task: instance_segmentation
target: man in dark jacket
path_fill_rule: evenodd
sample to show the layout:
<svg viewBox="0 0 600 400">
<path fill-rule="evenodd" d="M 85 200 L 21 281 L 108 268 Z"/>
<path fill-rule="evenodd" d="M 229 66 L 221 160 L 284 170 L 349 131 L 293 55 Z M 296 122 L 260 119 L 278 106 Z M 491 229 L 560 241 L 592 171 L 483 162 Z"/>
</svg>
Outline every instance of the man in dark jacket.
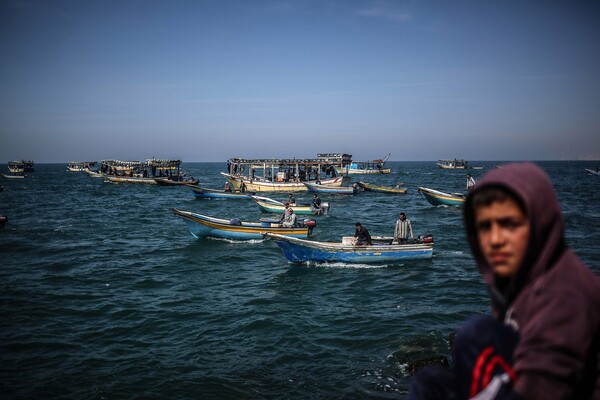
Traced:
<svg viewBox="0 0 600 400">
<path fill-rule="evenodd" d="M 370 245 L 372 244 L 371 239 L 371 237 L 367 229 L 363 227 L 361 223 L 357 222 L 355 225 L 356 230 L 355 231 L 354 237 L 356 237 L 357 238 L 356 245 Z"/>
<path fill-rule="evenodd" d="M 600 279 L 583 264 L 565 243 L 563 219 L 551 181 L 541 169 L 530 163 L 506 165 L 487 174 L 471 190 L 465 202 L 464 214 L 467 237 L 479 269 L 489 290 L 494 318 L 479 317 L 468 322 L 457 334 L 454 371 L 450 372 L 432 369 L 421 372 L 412 384 L 409 399 L 475 398 L 484 399 L 600 399 Z"/>
</svg>

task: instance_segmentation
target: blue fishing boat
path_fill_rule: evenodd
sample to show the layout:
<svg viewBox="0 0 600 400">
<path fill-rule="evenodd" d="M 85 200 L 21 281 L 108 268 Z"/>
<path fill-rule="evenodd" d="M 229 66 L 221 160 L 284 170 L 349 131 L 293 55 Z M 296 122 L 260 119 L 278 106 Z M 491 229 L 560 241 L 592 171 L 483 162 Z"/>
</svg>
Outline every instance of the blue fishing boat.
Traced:
<svg viewBox="0 0 600 400">
<path fill-rule="evenodd" d="M 270 220 L 266 220 L 259 222 L 249 222 L 241 221 L 237 218 L 229 219 L 216 218 L 188 211 L 176 209 L 171 209 L 175 215 L 184 219 L 193 236 L 197 238 L 212 237 L 241 240 L 256 239 L 263 239 L 265 233 L 269 232 L 273 232 L 295 237 L 309 237 L 317 223 L 314 219 L 304 219 L 298 226 L 292 227 L 283 227 L 278 223 Z"/>
<path fill-rule="evenodd" d="M 196 198 L 224 199 L 251 199 L 251 194 L 247 193 L 243 193 L 238 191 L 228 191 L 216 189 L 212 189 L 195 186 L 190 185 L 190 188 Z"/>
<path fill-rule="evenodd" d="M 304 184 L 310 192 L 315 192 L 321 194 L 334 194 L 355 195 L 358 190 L 358 185 L 354 184 L 348 187 L 344 186 L 335 187 L 333 186 L 314 183 L 303 182 Z"/>
<path fill-rule="evenodd" d="M 441 205 L 458 206 L 462 206 L 465 200 L 465 195 L 459 193 L 455 193 L 451 194 L 428 188 L 422 187 L 418 187 L 419 192 L 421 193 L 430 204 L 437 206 Z"/>
<path fill-rule="evenodd" d="M 343 237 L 341 242 L 330 242 L 316 241 L 296 238 L 270 232 L 264 236 L 273 240 L 290 262 L 335 262 L 358 263 L 392 263 L 406 260 L 421 259 L 431 259 L 433 251 L 433 237 L 429 235 L 420 238 L 413 243 L 401 244 L 394 243 L 392 237 L 372 237 L 372 245 L 355 245 L 354 237 Z"/>
</svg>

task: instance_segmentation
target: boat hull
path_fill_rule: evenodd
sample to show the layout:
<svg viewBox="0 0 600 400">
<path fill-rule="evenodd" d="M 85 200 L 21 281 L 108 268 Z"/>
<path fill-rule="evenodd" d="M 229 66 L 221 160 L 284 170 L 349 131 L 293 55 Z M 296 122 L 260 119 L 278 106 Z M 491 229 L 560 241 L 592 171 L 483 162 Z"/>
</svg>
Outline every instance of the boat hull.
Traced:
<svg viewBox="0 0 600 400">
<path fill-rule="evenodd" d="M 165 186 L 171 186 L 192 185 L 197 185 L 199 182 L 199 180 L 189 180 L 175 181 L 171 179 L 165 178 L 154 178 L 154 179 L 158 185 Z"/>
<path fill-rule="evenodd" d="M 239 221 L 239 225 L 232 224 L 232 220 L 220 219 L 182 210 L 172 209 L 175 215 L 184 219 L 192 235 L 197 238 L 212 237 L 239 240 L 263 239 L 266 232 L 273 232 L 294 237 L 307 237 L 312 233 L 312 229 L 306 226 L 289 228 L 285 227 L 281 227 L 277 224 L 266 222 L 245 222 Z"/>
<path fill-rule="evenodd" d="M 238 192 L 229 192 L 224 190 L 210 189 L 199 187 L 195 188 L 191 187 L 192 192 L 196 198 L 224 199 L 250 199 L 252 195 Z"/>
<path fill-rule="evenodd" d="M 322 194 L 336 194 L 351 195 L 355 195 L 357 191 L 357 187 L 344 187 L 342 186 L 338 187 L 334 187 L 321 184 L 309 183 L 304 183 L 308 191 L 317 193 Z"/>
<path fill-rule="evenodd" d="M 419 187 L 418 190 L 425 198 L 430 204 L 437 206 L 441 205 L 454 206 L 462 206 L 465 201 L 465 196 L 460 196 L 454 195 L 423 187 Z"/>
<path fill-rule="evenodd" d="M 114 183 L 123 183 L 142 184 L 157 185 L 157 183 L 154 178 L 134 177 L 125 177 L 111 176 L 107 176 L 106 179 L 111 182 Z"/>
<path fill-rule="evenodd" d="M 305 192 L 308 190 L 303 182 L 279 182 L 252 180 L 238 176 L 222 173 L 230 183 L 234 190 L 241 191 L 241 183 L 244 182 L 246 192 Z M 341 187 L 345 177 L 339 176 L 333 178 L 325 179 L 321 181 L 323 185 L 335 187 Z"/>
<path fill-rule="evenodd" d="M 264 235 L 273 240 L 282 251 L 285 257 L 291 262 L 297 263 L 312 262 L 324 263 L 329 262 L 360 263 L 394 263 L 406 260 L 431 259 L 433 252 L 433 243 L 425 244 L 376 244 L 368 246 L 356 246 L 342 242 L 320 242 L 289 237 L 270 233 Z"/>
<path fill-rule="evenodd" d="M 309 205 L 294 205 L 290 206 L 294 211 L 295 214 L 300 215 L 313 215 L 326 214 L 329 208 L 329 203 L 322 203 L 321 209 L 316 209 Z M 281 203 L 281 204 L 274 203 L 254 198 L 254 200 L 262 212 L 269 213 L 276 213 L 283 214 L 286 208 L 285 204 Z"/>
<path fill-rule="evenodd" d="M 407 192 L 407 188 L 400 188 L 380 186 L 359 181 L 358 183 L 357 181 L 358 186 L 362 188 L 366 191 L 370 191 L 374 192 L 390 194 L 404 194 Z"/>
</svg>

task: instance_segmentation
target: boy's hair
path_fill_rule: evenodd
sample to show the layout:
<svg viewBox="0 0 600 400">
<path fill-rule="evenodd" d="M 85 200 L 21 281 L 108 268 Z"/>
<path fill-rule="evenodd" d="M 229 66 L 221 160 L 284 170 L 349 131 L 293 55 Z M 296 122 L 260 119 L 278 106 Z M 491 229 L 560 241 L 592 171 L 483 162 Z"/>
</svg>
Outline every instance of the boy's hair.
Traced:
<svg viewBox="0 0 600 400">
<path fill-rule="evenodd" d="M 495 202 L 502 202 L 508 199 L 514 200 L 519 206 L 524 213 L 526 212 L 525 206 L 519 197 L 509 190 L 501 186 L 490 186 L 482 189 L 473 195 L 472 201 L 472 205 L 473 211 L 483 206 L 489 206 Z"/>
</svg>

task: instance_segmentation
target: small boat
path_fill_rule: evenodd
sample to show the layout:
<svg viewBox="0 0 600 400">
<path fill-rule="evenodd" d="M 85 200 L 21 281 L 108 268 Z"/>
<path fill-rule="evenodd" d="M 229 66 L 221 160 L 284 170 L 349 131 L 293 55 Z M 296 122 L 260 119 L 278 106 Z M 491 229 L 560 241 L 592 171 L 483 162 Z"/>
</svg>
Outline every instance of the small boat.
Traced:
<svg viewBox="0 0 600 400">
<path fill-rule="evenodd" d="M 143 184 L 158 185 L 154 178 L 147 177 L 129 176 L 106 176 L 106 180 L 113 183 L 130 183 Z"/>
<path fill-rule="evenodd" d="M 272 232 L 295 237 L 309 237 L 317 223 L 314 219 L 305 219 L 298 227 L 283 227 L 278 223 L 267 220 L 259 222 L 249 222 L 241 221 L 237 218 L 229 219 L 216 218 L 187 211 L 176 209 L 171 209 L 175 215 L 184 219 L 193 236 L 197 238 L 212 237 L 241 240 L 256 239 L 263 239 L 265 233 Z"/>
<path fill-rule="evenodd" d="M 175 180 L 177 179 L 162 177 L 164 178 L 154 178 L 154 179 L 158 185 L 165 186 L 174 186 L 189 185 L 193 186 L 194 185 L 198 185 L 199 181 L 198 179 L 187 179 Z"/>
<path fill-rule="evenodd" d="M 439 168 L 446 169 L 467 169 L 468 167 L 468 162 L 463 159 L 453 159 L 451 160 L 438 160 L 437 164 Z"/>
<path fill-rule="evenodd" d="M 591 169 L 587 169 L 586 167 L 585 171 L 590 175 L 593 175 L 600 176 L 600 172 L 597 168 L 596 170 Z"/>
<path fill-rule="evenodd" d="M 348 165 L 344 167 L 336 166 L 337 172 L 341 174 L 345 173 L 350 175 L 353 174 L 387 174 L 391 173 L 391 169 L 384 167 L 386 162 L 390 156 L 390 152 L 383 159 L 379 159 L 370 161 L 353 161 Z"/>
<path fill-rule="evenodd" d="M 433 251 L 433 237 L 429 235 L 423 236 L 411 243 L 403 244 L 394 243 L 392 237 L 372 237 L 372 245 L 354 245 L 354 237 L 343 237 L 341 242 L 330 242 L 316 241 L 296 238 L 270 232 L 264 235 L 275 242 L 289 261 L 298 263 L 307 262 L 336 262 L 359 263 L 385 263 L 416 259 L 431 259 Z"/>
<path fill-rule="evenodd" d="M 283 214 L 286 208 L 286 204 L 276 200 L 260 196 L 251 196 L 262 212 Z M 316 215 L 327 214 L 330 207 L 329 202 L 321 202 L 321 208 L 313 208 L 311 204 L 291 204 L 290 206 L 297 215 Z"/>
<path fill-rule="evenodd" d="M 418 187 L 419 192 L 423 195 L 428 202 L 435 206 L 442 205 L 458 206 L 462 206 L 465 200 L 465 195 L 458 193 L 453 193 L 451 194 L 428 188 L 422 187 Z"/>
<path fill-rule="evenodd" d="M 357 193 L 358 185 L 348 186 L 350 187 L 340 186 L 338 187 L 320 184 L 304 182 L 304 184 L 310 192 L 314 192 L 322 194 L 335 194 L 354 195 Z"/>
<path fill-rule="evenodd" d="M 358 181 L 357 185 L 366 191 L 371 191 L 380 193 L 399 194 L 403 194 L 407 192 L 407 188 L 403 187 L 399 184 L 395 186 L 382 186 L 371 184 L 366 182 Z"/>
<path fill-rule="evenodd" d="M 226 199 L 251 199 L 251 194 L 246 193 L 242 193 L 238 191 L 228 191 L 216 189 L 202 188 L 204 187 L 190 185 L 190 188 L 196 198 Z"/>
<path fill-rule="evenodd" d="M 105 175 L 97 170 L 86 169 L 85 171 L 90 177 L 99 178 L 104 178 L 105 176 Z"/>
<path fill-rule="evenodd" d="M 69 162 L 67 165 L 67 170 L 71 172 L 82 172 L 88 170 L 92 167 L 97 164 L 94 160 L 93 162 Z"/>
<path fill-rule="evenodd" d="M 20 175 L 4 174 L 0 173 L 0 176 L 7 179 L 22 179 L 26 177 L 27 175 L 22 174 Z"/>
</svg>

